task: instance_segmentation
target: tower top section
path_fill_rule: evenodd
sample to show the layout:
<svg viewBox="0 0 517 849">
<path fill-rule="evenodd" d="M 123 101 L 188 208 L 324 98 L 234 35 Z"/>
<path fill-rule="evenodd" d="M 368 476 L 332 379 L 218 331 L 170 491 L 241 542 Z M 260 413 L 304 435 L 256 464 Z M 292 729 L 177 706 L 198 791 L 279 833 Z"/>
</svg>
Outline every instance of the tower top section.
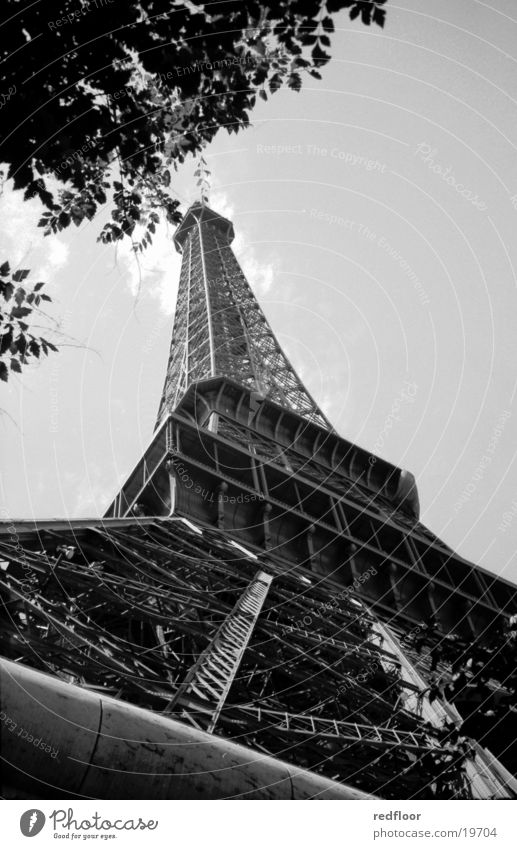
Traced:
<svg viewBox="0 0 517 849">
<path fill-rule="evenodd" d="M 174 243 L 178 252 L 182 252 L 186 241 L 193 230 L 200 225 L 209 224 L 216 229 L 229 246 L 232 242 L 235 234 L 232 222 L 215 212 L 203 202 L 195 202 L 188 210 L 182 222 L 175 231 L 174 238 Z"/>
<path fill-rule="evenodd" d="M 157 424 L 161 423 L 165 415 L 173 410 L 191 385 L 205 379 L 217 377 L 229 378 L 263 398 L 268 398 L 329 430 L 331 425 L 305 387 L 282 350 L 231 248 L 234 232 L 233 223 L 211 209 L 204 199 L 191 205 L 174 235 L 175 248 L 183 255 L 170 355 Z"/>
</svg>

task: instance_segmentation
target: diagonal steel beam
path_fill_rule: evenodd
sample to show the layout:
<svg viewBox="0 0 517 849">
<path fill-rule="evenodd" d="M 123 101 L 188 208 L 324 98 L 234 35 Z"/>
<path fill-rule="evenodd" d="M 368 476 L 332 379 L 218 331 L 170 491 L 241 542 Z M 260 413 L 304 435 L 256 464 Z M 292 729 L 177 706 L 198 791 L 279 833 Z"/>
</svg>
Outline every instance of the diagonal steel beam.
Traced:
<svg viewBox="0 0 517 849">
<path fill-rule="evenodd" d="M 260 570 L 242 594 L 231 612 L 219 628 L 209 645 L 190 669 L 185 680 L 180 686 L 174 697 L 165 709 L 164 713 L 171 713 L 178 705 L 183 706 L 180 717 L 189 721 L 197 727 L 212 733 L 225 703 L 229 691 L 236 675 L 272 582 L 272 576 Z M 192 707 L 193 699 L 196 704 L 196 711 Z"/>
</svg>

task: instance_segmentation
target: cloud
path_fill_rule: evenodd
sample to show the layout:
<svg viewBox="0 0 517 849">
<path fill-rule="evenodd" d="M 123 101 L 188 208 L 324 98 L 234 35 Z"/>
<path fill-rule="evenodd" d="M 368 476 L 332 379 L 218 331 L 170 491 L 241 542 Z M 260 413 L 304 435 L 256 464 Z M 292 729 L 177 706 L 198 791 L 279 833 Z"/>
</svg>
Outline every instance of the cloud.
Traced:
<svg viewBox="0 0 517 849">
<path fill-rule="evenodd" d="M 252 243 L 253 239 L 244 222 L 237 228 L 232 247 L 241 267 L 255 294 L 259 297 L 267 294 L 273 285 L 276 264 L 278 269 L 278 263 L 265 263 L 258 258 L 256 250 Z M 233 222 L 235 217 L 235 209 L 225 192 L 219 190 L 212 193 L 210 203 L 212 209 Z"/>
<path fill-rule="evenodd" d="M 272 287 L 274 281 L 275 267 L 272 263 L 265 263 L 258 260 L 252 246 L 246 243 L 244 237 L 240 235 L 235 238 L 234 250 L 245 275 L 249 282 L 255 294 L 259 298 L 268 293 Z"/>
<path fill-rule="evenodd" d="M 108 463 L 104 469 L 90 459 L 84 474 L 77 474 L 74 490 L 75 499 L 71 511 L 71 516 L 76 517 L 102 516 L 127 477 L 127 472 L 119 475 L 118 486 Z"/>
<path fill-rule="evenodd" d="M 160 308 L 164 315 L 171 315 L 175 308 L 181 265 L 181 255 L 176 251 L 173 241 L 174 229 L 162 219 L 157 227 L 151 247 L 136 256 L 129 240 L 125 239 L 116 245 L 116 260 L 120 275 L 124 280 L 134 296 L 148 296 L 159 299 Z M 255 293 L 260 297 L 268 292 L 273 284 L 275 267 L 272 262 L 265 264 L 259 260 L 249 234 L 243 226 L 239 228 L 232 246 L 240 264 Z M 235 216 L 235 209 L 223 191 L 214 191 L 211 196 L 210 205 L 212 209 L 232 221 Z M 143 236 L 141 231 L 135 230 L 134 238 L 137 242 Z"/>
<path fill-rule="evenodd" d="M 36 199 L 24 201 L 22 191 L 14 191 L 8 182 L 0 196 L 0 215 L 2 219 L 2 229 L 0 233 L 0 258 L 8 260 L 13 268 L 22 266 L 31 268 L 32 278 L 36 283 L 36 278 L 51 281 L 68 262 L 69 252 L 68 246 L 57 234 L 45 237 L 42 230 L 37 226 L 43 210 L 41 203 Z"/>
<path fill-rule="evenodd" d="M 181 266 L 181 256 L 177 253 L 172 239 L 174 231 L 162 218 L 156 229 L 151 246 L 142 253 L 135 255 L 129 239 L 125 239 L 116 246 L 117 260 L 121 275 L 127 283 L 131 291 L 135 295 L 144 293 L 148 296 L 158 299 L 163 313 L 169 315 L 174 312 Z M 137 242 L 142 236 L 142 232 L 135 230 L 134 238 Z"/>
</svg>

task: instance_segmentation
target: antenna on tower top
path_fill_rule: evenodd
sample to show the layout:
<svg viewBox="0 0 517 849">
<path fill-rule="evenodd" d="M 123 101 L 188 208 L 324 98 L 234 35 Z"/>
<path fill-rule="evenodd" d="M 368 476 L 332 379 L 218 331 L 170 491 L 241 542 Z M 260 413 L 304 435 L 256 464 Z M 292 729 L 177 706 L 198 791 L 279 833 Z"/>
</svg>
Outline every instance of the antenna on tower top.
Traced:
<svg viewBox="0 0 517 849">
<path fill-rule="evenodd" d="M 203 204 L 208 204 L 209 202 L 210 181 L 211 173 L 203 156 L 204 155 L 200 155 L 197 167 L 193 175 L 197 178 L 197 185 L 200 191 L 200 199 Z"/>
</svg>

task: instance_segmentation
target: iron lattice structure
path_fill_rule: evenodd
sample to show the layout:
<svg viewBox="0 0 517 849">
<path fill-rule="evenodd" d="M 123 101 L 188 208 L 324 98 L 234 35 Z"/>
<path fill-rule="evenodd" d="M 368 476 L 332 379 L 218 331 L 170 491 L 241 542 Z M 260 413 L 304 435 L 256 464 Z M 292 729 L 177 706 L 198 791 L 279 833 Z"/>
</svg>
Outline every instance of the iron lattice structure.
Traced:
<svg viewBox="0 0 517 849">
<path fill-rule="evenodd" d="M 386 798 L 472 798 L 470 780 L 481 781 L 488 771 L 484 759 L 458 745 L 454 736 L 443 732 L 441 717 L 420 697 L 414 671 L 403 665 L 396 640 L 354 593 L 327 581 L 315 581 L 309 569 L 287 572 L 271 558 L 260 558 L 232 544 L 225 532 L 198 528 L 182 519 L 142 520 L 103 521 L 96 526 L 43 524 L 39 528 L 15 524 L 16 540 L 24 542 L 21 554 L 11 532 L 0 537 L 0 560 L 5 568 L 0 581 L 3 604 L 2 639 L 10 659 L 56 675 L 67 682 L 185 722 L 320 774 Z M 75 795 L 73 786 L 61 784 L 57 770 L 47 795 Z M 94 762 L 97 786 L 102 787 L 103 768 Z M 491 793 L 502 789 L 492 777 Z"/>
<path fill-rule="evenodd" d="M 172 411 L 191 384 L 208 377 L 226 376 L 255 391 L 261 396 L 267 396 L 304 417 L 327 427 L 329 423 L 307 391 L 280 347 L 259 305 L 231 248 L 234 232 L 232 223 L 201 203 L 191 207 L 175 235 L 175 243 L 183 257 L 168 370 L 158 415 L 158 425 L 168 412 Z"/>
<path fill-rule="evenodd" d="M 12 708 L 42 735 L 63 735 L 69 726 L 83 730 L 71 744 L 77 751 L 74 770 L 35 755 L 32 746 L 12 751 L 14 735 L 6 734 L 7 795 L 12 794 L 150 798 L 350 798 L 366 793 L 385 798 L 507 798 L 517 796 L 517 784 L 490 748 L 514 771 L 517 753 L 511 739 L 512 716 L 511 639 L 497 643 L 517 608 L 517 587 L 461 559 L 420 523 L 417 490 L 413 476 L 338 436 L 310 396 L 282 352 L 232 252 L 233 226 L 203 203 L 192 206 L 174 237 L 183 258 L 170 358 L 155 433 L 141 459 L 100 521 L 0 524 L 1 629 L 12 698 Z M 487 651 L 483 699 L 473 720 L 470 708 L 479 673 L 471 653 L 475 644 L 478 658 Z M 36 718 L 21 693 L 32 693 L 40 709 Z M 447 693 L 433 681 L 438 673 L 447 683 Z M 114 764 L 125 774 L 113 785 Z M 446 642 L 450 652 L 438 655 L 436 646 Z"/>
</svg>

